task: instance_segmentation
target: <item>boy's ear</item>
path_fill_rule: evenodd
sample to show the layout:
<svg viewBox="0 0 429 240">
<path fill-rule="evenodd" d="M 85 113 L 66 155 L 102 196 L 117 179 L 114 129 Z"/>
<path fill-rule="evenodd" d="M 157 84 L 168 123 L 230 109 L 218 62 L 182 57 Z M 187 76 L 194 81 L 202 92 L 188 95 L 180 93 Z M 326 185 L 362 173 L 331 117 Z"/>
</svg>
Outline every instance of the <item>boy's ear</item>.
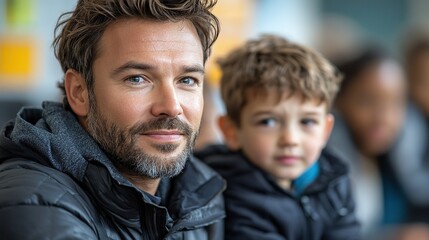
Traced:
<svg viewBox="0 0 429 240">
<path fill-rule="evenodd" d="M 70 69 L 66 71 L 64 79 L 64 85 L 68 102 L 71 108 L 75 114 L 79 117 L 86 117 L 89 111 L 89 99 L 87 85 L 85 80 L 82 75 L 73 69 Z"/>
<path fill-rule="evenodd" d="M 223 134 L 224 138 L 224 140 L 229 149 L 233 150 L 237 150 L 241 147 L 240 146 L 238 138 L 238 130 L 236 125 L 229 117 L 225 116 L 220 116 L 218 119 L 218 125 Z"/>
<path fill-rule="evenodd" d="M 330 113 L 328 113 L 326 117 L 326 120 L 324 132 L 324 140 L 325 144 L 326 144 L 331 134 L 334 124 L 335 120 L 334 116 Z"/>
</svg>

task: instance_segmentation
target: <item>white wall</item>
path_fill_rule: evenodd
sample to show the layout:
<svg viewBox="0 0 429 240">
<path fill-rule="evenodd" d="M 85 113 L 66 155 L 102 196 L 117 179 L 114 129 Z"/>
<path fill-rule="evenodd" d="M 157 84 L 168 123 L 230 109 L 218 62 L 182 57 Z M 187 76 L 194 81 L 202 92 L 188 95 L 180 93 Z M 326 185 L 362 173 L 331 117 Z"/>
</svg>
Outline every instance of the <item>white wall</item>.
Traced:
<svg viewBox="0 0 429 240">
<path fill-rule="evenodd" d="M 250 37 L 255 37 L 262 33 L 274 33 L 288 38 L 294 41 L 311 46 L 313 46 L 316 42 L 314 38 L 318 22 L 320 18 L 320 13 L 319 0 L 258 0 L 255 11 L 254 27 Z"/>
</svg>

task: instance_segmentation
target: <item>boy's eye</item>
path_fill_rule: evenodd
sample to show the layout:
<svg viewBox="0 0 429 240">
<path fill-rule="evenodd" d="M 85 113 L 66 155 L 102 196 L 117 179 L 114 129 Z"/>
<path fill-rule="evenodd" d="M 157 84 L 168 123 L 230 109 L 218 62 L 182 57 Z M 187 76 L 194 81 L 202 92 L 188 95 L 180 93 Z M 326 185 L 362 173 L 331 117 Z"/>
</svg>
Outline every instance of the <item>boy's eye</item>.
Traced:
<svg viewBox="0 0 429 240">
<path fill-rule="evenodd" d="M 181 84 L 183 84 L 189 86 L 193 86 L 197 84 L 198 83 L 196 79 L 189 77 L 184 77 L 186 78 L 182 78 L 179 82 Z"/>
<path fill-rule="evenodd" d="M 146 81 L 146 79 L 144 77 L 140 76 L 132 76 L 130 77 L 129 77 L 125 80 L 127 81 L 131 83 L 132 84 L 136 84 L 134 85 L 140 84 Z"/>
<path fill-rule="evenodd" d="M 304 118 L 306 119 L 302 119 L 301 122 L 303 125 L 308 126 L 312 126 L 317 124 L 318 122 L 317 120 L 309 118 Z"/>
<path fill-rule="evenodd" d="M 258 122 L 258 125 L 266 126 L 268 127 L 272 127 L 276 125 L 277 123 L 277 121 L 273 118 L 265 118 L 267 119 L 263 119 Z"/>
</svg>

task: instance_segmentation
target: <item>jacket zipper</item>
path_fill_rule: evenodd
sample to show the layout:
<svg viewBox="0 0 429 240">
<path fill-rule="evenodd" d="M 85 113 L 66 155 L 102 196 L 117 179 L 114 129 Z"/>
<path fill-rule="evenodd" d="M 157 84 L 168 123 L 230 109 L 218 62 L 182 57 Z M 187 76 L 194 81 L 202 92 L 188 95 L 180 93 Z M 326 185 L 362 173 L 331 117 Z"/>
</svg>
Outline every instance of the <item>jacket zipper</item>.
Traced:
<svg viewBox="0 0 429 240">
<path fill-rule="evenodd" d="M 307 233 L 308 235 L 308 240 L 313 240 L 312 221 L 316 220 L 315 219 L 315 216 L 313 216 L 312 209 L 311 210 L 310 200 L 308 196 L 302 196 L 300 199 L 301 207 L 304 212 L 305 217 L 308 229 Z"/>
<path fill-rule="evenodd" d="M 158 233 L 155 228 L 157 219 L 156 212 L 151 208 L 146 208 L 145 211 L 144 215 L 145 223 L 144 221 L 145 228 L 148 231 L 145 233 L 143 233 L 145 239 L 147 240 L 158 239 Z"/>
</svg>

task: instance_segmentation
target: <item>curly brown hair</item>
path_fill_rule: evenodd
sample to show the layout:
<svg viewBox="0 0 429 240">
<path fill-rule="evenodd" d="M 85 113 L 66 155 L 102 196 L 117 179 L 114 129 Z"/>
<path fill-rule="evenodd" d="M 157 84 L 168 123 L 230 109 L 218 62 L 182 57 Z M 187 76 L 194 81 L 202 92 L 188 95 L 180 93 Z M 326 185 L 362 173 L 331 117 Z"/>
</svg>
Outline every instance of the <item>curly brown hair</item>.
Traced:
<svg viewBox="0 0 429 240">
<path fill-rule="evenodd" d="M 331 106 L 339 87 L 342 77 L 333 65 L 318 53 L 300 45 L 289 41 L 281 37 L 273 35 L 264 35 L 258 39 L 248 41 L 242 46 L 232 51 L 224 58 L 218 61 L 222 71 L 221 84 L 221 95 L 226 107 L 227 115 L 235 124 L 240 125 L 240 117 L 241 111 L 246 104 L 250 95 L 255 96 L 255 94 L 266 94 L 268 89 L 274 88 L 278 90 L 278 97 L 284 96 L 285 92 L 291 95 L 297 93 L 301 94 L 305 100 L 310 99 L 318 99 L 322 102 L 326 102 L 329 108 Z"/>
<path fill-rule="evenodd" d="M 194 26 L 197 32 L 203 47 L 204 63 L 209 57 L 212 45 L 219 35 L 219 31 L 220 25 L 218 19 L 210 12 L 218 0 L 79 0 L 75 10 L 62 14 L 59 18 L 55 30 L 55 38 L 53 44 L 55 51 L 55 56 L 59 61 L 64 72 L 69 69 L 73 69 L 82 74 L 85 79 L 91 95 L 93 87 L 93 81 L 92 65 L 99 49 L 98 43 L 107 26 L 120 19 L 129 18 L 133 18 L 150 19 L 160 21 L 170 21 L 175 22 L 183 20 L 189 20 Z M 65 96 L 64 80 L 58 84 L 64 95 L 63 103 L 66 108 L 70 108 Z"/>
</svg>

